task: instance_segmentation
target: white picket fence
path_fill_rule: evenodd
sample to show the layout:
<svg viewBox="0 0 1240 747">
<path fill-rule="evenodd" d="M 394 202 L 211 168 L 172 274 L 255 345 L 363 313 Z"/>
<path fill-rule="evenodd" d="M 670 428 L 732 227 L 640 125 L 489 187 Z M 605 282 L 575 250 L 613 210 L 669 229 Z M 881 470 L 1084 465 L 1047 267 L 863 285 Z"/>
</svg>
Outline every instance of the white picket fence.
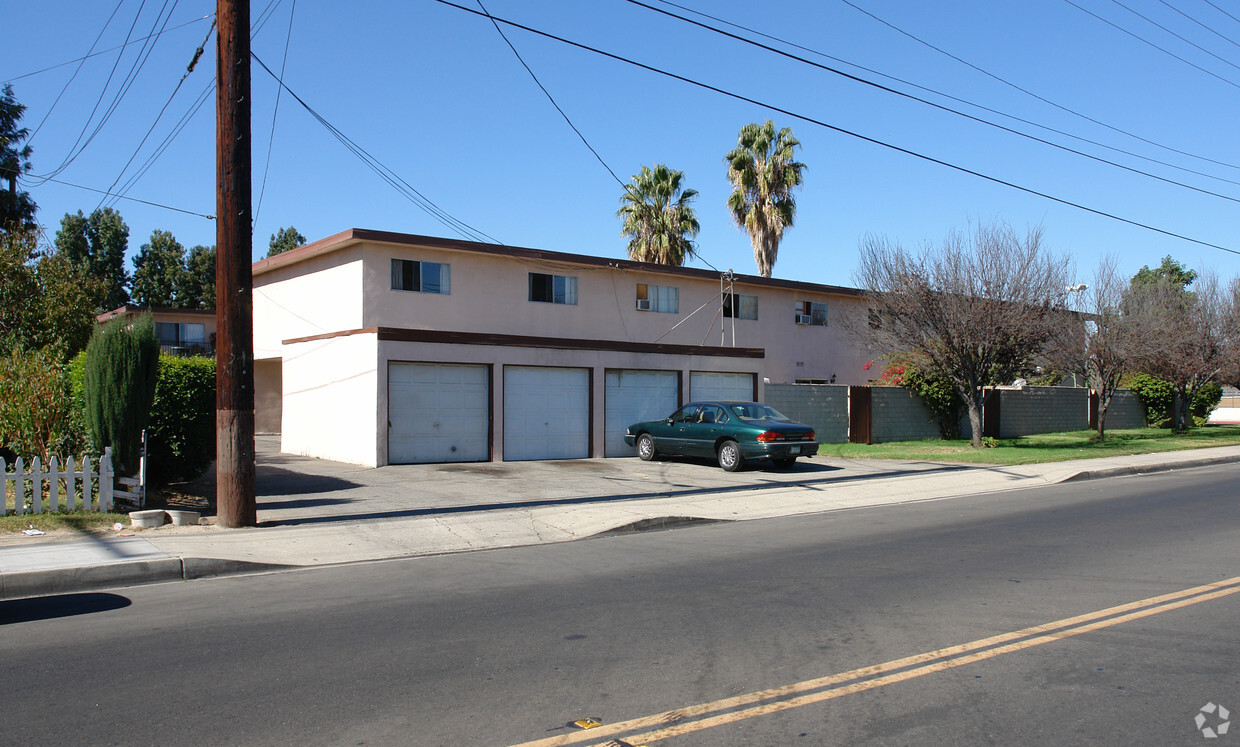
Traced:
<svg viewBox="0 0 1240 747">
<path fill-rule="evenodd" d="M 10 473 L 4 459 L 0 457 L 0 472 L 6 500 L 0 507 L 0 516 L 13 512 L 17 514 L 53 512 L 63 509 L 70 510 L 79 509 L 104 512 L 111 510 L 115 493 L 113 486 L 113 471 L 110 448 L 105 448 L 103 456 L 99 458 L 96 471 L 92 471 L 90 457 L 84 457 L 78 469 L 72 456 L 67 459 L 62 469 L 56 457 L 52 457 L 45 470 L 36 456 L 26 470 L 23 458 L 17 458 Z M 8 507 L 8 496 L 13 496 L 14 509 Z"/>
</svg>

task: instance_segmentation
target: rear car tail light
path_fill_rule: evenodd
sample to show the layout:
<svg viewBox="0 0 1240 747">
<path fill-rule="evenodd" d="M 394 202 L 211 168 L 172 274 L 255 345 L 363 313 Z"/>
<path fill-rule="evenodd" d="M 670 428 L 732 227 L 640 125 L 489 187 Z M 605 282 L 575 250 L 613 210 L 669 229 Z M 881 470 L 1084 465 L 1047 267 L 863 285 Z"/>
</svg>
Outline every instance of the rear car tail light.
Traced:
<svg viewBox="0 0 1240 747">
<path fill-rule="evenodd" d="M 773 431 L 768 431 L 760 434 L 755 438 L 760 442 L 768 442 L 785 440 L 784 434 Z"/>
</svg>

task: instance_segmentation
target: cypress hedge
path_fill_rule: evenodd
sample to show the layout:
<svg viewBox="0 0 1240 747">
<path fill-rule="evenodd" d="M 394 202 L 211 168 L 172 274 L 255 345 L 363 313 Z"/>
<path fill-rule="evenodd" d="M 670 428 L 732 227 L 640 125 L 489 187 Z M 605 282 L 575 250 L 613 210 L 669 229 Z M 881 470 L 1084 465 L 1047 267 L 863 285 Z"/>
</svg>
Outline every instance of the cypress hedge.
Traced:
<svg viewBox="0 0 1240 747">
<path fill-rule="evenodd" d="M 84 374 L 85 423 L 92 442 L 96 448 L 112 447 L 113 465 L 118 475 L 132 475 L 138 471 L 142 431 L 147 427 L 156 385 L 160 347 L 151 316 L 148 312 L 132 322 L 124 318 L 114 320 L 96 329 L 87 347 Z"/>
</svg>

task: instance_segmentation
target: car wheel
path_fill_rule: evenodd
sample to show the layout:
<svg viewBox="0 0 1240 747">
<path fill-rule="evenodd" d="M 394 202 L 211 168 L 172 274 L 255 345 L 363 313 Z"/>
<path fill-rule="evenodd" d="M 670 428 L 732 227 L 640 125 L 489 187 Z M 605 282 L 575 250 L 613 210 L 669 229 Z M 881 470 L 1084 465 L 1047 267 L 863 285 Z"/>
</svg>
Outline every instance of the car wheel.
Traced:
<svg viewBox="0 0 1240 747">
<path fill-rule="evenodd" d="M 795 457 L 788 457 L 786 458 L 778 458 L 773 460 L 773 464 L 778 468 L 789 468 L 795 463 L 796 459 Z"/>
<path fill-rule="evenodd" d="M 719 447 L 717 456 L 719 465 L 723 470 L 730 472 L 735 472 L 741 468 L 743 461 L 738 444 L 734 441 L 730 440 L 726 440 Z"/>
<path fill-rule="evenodd" d="M 650 461 L 655 457 L 656 453 L 652 436 L 649 434 L 642 434 L 637 438 L 636 448 L 639 458 L 644 461 Z"/>
</svg>

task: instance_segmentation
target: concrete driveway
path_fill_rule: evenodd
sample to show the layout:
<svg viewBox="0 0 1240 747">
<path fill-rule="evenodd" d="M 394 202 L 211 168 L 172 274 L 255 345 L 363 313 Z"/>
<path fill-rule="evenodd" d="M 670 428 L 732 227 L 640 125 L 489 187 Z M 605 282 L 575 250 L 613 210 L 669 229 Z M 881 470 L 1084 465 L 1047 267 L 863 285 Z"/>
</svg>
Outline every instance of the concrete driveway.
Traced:
<svg viewBox="0 0 1240 747">
<path fill-rule="evenodd" d="M 754 466 L 729 474 L 710 461 L 677 458 L 646 462 L 633 458 L 405 465 L 374 468 L 280 453 L 278 436 L 256 437 L 258 514 L 260 525 L 304 525 L 328 522 L 406 517 L 476 511 L 519 506 L 527 507 L 725 493 L 776 487 L 817 486 L 869 477 L 966 470 L 963 466 L 924 463 L 858 462 L 818 457 L 798 460 L 792 468 L 778 469 Z M 213 494 L 213 474 L 195 486 L 205 494 Z"/>
</svg>

